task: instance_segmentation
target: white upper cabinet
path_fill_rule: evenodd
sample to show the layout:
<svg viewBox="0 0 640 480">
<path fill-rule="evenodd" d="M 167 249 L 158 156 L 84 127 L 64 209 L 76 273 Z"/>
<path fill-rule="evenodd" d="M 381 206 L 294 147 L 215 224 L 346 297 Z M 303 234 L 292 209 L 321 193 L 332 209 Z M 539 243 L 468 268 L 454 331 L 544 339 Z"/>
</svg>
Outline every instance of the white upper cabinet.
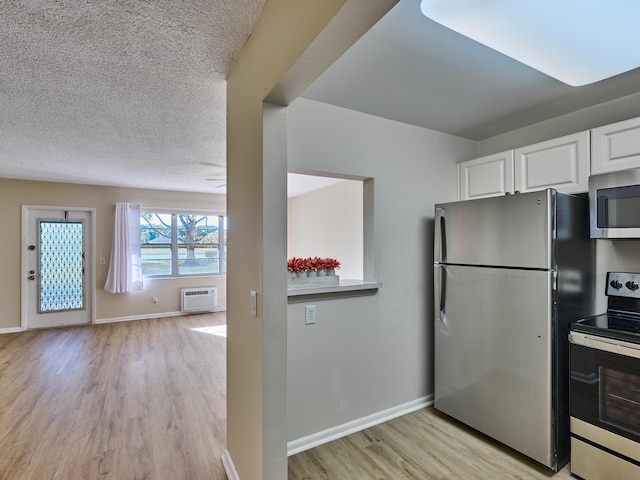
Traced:
<svg viewBox="0 0 640 480">
<path fill-rule="evenodd" d="M 508 193 L 537 191 L 552 187 L 563 193 L 588 193 L 588 180 L 590 175 L 640 168 L 640 117 L 623 121 L 516 149 L 463 162 L 458 164 L 458 199 L 462 200 L 503 195 Z"/>
<path fill-rule="evenodd" d="M 508 151 L 462 162 L 458 164 L 458 194 L 459 200 L 467 200 L 486 197 L 498 196 L 513 192 L 513 151 Z"/>
<path fill-rule="evenodd" d="M 514 180 L 514 191 L 523 193 L 551 188 L 563 193 L 582 193 L 588 191 L 588 180 L 590 173 L 590 161 L 589 132 L 585 131 L 520 148 L 515 149 Z"/>
<path fill-rule="evenodd" d="M 636 118 L 596 128 L 592 130 L 592 151 L 591 155 L 592 159 L 592 174 L 598 174 L 635 168 L 640 167 L 640 118 Z"/>
<path fill-rule="evenodd" d="M 585 131 L 520 148 L 458 163 L 458 199 L 463 200 L 504 195 L 509 193 L 537 191 L 552 188 L 563 193 L 581 193 L 588 192 L 588 179 L 591 171 L 590 148 L 590 131 Z"/>
</svg>

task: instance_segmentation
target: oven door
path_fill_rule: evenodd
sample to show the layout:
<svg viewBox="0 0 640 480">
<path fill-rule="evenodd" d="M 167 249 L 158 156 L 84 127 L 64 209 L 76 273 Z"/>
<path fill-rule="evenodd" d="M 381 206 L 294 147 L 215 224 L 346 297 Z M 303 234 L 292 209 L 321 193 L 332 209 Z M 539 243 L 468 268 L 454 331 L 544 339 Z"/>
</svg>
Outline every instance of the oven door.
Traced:
<svg viewBox="0 0 640 480">
<path fill-rule="evenodd" d="M 570 398 L 571 417 L 578 419 L 636 442 L 640 442 L 640 345 L 572 331 L 570 335 L 571 363 Z"/>
</svg>

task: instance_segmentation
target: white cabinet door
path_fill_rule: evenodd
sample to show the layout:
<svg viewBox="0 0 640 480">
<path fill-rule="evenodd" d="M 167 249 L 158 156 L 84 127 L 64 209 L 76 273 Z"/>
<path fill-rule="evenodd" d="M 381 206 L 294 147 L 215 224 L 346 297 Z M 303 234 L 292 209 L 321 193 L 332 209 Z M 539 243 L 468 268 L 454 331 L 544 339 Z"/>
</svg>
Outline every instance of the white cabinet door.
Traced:
<svg viewBox="0 0 640 480">
<path fill-rule="evenodd" d="M 580 193 L 588 191 L 588 179 L 590 172 L 589 132 L 586 131 L 516 149 L 514 170 L 515 174 L 515 191 L 523 193 L 551 188 L 563 193 Z"/>
<path fill-rule="evenodd" d="M 640 118 L 632 119 L 593 129 L 592 136 L 591 170 L 592 174 L 598 174 L 640 167 Z"/>
<path fill-rule="evenodd" d="M 504 195 L 507 193 L 513 193 L 513 151 L 509 151 L 469 160 L 458 164 L 458 196 L 459 200 L 468 200 L 472 199 Z"/>
</svg>

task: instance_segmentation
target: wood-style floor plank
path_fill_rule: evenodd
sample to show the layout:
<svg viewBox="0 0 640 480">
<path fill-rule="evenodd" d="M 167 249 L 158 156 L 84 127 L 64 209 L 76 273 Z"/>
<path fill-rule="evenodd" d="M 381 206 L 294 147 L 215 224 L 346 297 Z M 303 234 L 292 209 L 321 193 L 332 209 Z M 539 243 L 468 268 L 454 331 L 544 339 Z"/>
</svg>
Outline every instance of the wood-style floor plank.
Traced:
<svg viewBox="0 0 640 480">
<path fill-rule="evenodd" d="M 366 479 L 385 480 L 541 480 L 547 479 L 564 480 L 573 478 L 568 465 L 556 474 L 523 456 L 431 408 L 425 408 L 290 457 L 288 462 L 289 480 L 362 480 Z"/>
<path fill-rule="evenodd" d="M 226 478 L 220 459 L 226 443 L 226 337 L 193 330 L 195 328 L 225 325 L 225 314 L 217 313 L 91 326 L 32 331 L 0 336 L 0 480 L 80 480 L 103 479 L 214 480 Z"/>
<path fill-rule="evenodd" d="M 97 479 L 130 480 L 221 480 L 226 478 L 220 461 L 226 442 L 226 338 L 193 329 L 225 325 L 225 314 L 209 314 L 112 324 L 33 331 L 0 336 L 0 480 L 90 480 Z M 524 457 L 432 409 L 426 408 L 291 457 L 289 461 L 289 480 L 407 479 L 428 480 L 478 479 L 563 480 L 571 478 L 568 467 L 555 475 Z"/>
</svg>

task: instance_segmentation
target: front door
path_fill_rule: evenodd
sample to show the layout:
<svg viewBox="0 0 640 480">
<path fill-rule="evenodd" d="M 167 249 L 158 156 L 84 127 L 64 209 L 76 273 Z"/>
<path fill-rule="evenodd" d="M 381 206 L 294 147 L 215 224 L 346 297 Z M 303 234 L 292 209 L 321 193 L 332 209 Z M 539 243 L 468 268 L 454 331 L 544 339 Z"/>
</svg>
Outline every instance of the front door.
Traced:
<svg viewBox="0 0 640 480">
<path fill-rule="evenodd" d="M 92 317 L 92 257 L 91 253 L 92 241 L 91 237 L 93 216 L 91 210 L 38 207 L 26 207 L 24 231 L 26 242 L 23 246 L 25 253 L 23 257 L 23 270 L 26 299 L 23 294 L 23 321 L 26 316 L 26 328 L 40 328 L 91 323 Z"/>
</svg>

